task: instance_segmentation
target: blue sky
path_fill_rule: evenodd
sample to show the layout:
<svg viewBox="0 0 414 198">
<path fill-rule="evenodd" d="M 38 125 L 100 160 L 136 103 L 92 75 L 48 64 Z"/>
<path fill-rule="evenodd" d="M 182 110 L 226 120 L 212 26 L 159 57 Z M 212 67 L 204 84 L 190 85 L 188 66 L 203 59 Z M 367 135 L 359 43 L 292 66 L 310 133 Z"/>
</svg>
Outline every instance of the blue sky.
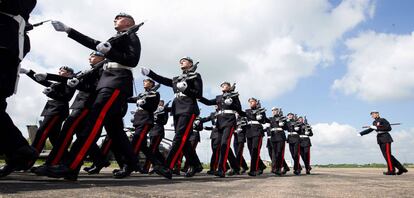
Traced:
<svg viewBox="0 0 414 198">
<path fill-rule="evenodd" d="M 372 123 L 369 112 L 376 109 L 391 122 L 402 122 L 401 126 L 394 127 L 393 136 L 395 141 L 394 150 L 407 162 L 414 162 L 414 155 L 407 146 L 414 144 L 414 129 L 411 112 L 414 108 L 414 71 L 414 40 L 412 23 L 414 2 L 406 0 L 386 1 L 375 0 L 335 1 L 322 0 L 302 1 L 267 0 L 259 1 L 196 1 L 183 0 L 166 3 L 162 0 L 148 1 L 125 0 L 115 2 L 110 0 L 66 1 L 43 0 L 39 1 L 31 20 L 35 22 L 47 19 L 59 20 L 95 38 L 103 40 L 113 34 L 112 23 L 113 16 L 121 11 L 130 13 L 139 21 L 148 20 L 139 33 L 142 44 L 142 54 L 139 66 L 146 66 L 163 75 L 171 77 L 178 74 L 178 59 L 183 56 L 190 56 L 201 62 L 198 70 L 203 76 L 205 97 L 211 98 L 220 92 L 218 85 L 224 80 L 237 83 L 237 89 L 240 93 L 243 107 L 247 108 L 246 99 L 252 96 L 259 98 L 269 111 L 273 106 L 282 107 L 285 113 L 292 112 L 307 116 L 309 121 L 314 127 L 314 163 L 355 163 L 384 162 L 375 141 L 375 135 L 361 138 L 355 136 L 361 126 Z M 67 38 L 65 34 L 55 32 L 50 25 L 44 25 L 31 32 L 32 50 L 22 66 L 41 72 L 55 72 L 61 64 L 73 66 L 77 70 L 85 69 L 90 51 Z M 41 93 L 42 88 L 23 77 L 18 96 L 11 100 L 11 115 L 16 117 L 16 122 L 24 132 L 24 124 L 37 122 L 46 98 Z M 202 159 L 206 161 L 210 152 L 206 133 L 198 151 Z M 161 87 L 161 97 L 167 101 L 172 98 L 171 88 Z M 142 90 L 139 69 L 135 69 L 134 74 L 138 92 Z M 204 116 L 214 109 L 200 104 Z M 362 157 L 354 155 L 367 150 L 371 151 Z M 130 115 L 126 115 L 125 122 L 129 126 Z M 130 105 L 130 110 L 134 110 L 134 105 Z"/>
</svg>

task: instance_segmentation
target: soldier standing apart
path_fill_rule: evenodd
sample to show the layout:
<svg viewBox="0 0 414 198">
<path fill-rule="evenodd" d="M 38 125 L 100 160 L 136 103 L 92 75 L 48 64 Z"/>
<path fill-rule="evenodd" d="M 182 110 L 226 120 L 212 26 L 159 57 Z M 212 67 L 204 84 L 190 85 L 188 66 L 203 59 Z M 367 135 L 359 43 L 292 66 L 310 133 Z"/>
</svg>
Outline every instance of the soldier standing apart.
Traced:
<svg viewBox="0 0 414 198">
<path fill-rule="evenodd" d="M 388 171 L 383 173 L 385 175 L 396 175 L 394 174 L 400 175 L 409 171 L 391 154 L 391 143 L 394 141 L 389 133 L 392 129 L 390 124 L 385 118 L 381 118 L 378 111 L 371 111 L 371 116 L 374 120 L 372 125 L 367 129 L 359 133 L 360 137 L 361 136 L 371 133 L 372 131 L 376 131 L 377 133 L 377 142 L 379 145 L 382 153 L 387 163 L 387 165 Z M 398 168 L 398 172 L 396 173 L 394 168 Z"/>
<path fill-rule="evenodd" d="M 172 171 L 182 151 L 191 166 L 185 176 L 190 177 L 203 170 L 203 168 L 195 151 L 191 146 L 189 141 L 189 137 L 191 134 L 194 120 L 200 113 L 200 112 L 197 102 L 202 96 L 202 82 L 201 75 L 195 71 L 197 66 L 193 64 L 193 60 L 189 57 L 184 57 L 179 60 L 181 70 L 183 71 L 182 75 L 172 78 L 172 79 L 160 76 L 148 68 L 142 67 L 141 72 L 142 74 L 151 78 L 161 84 L 172 87 L 175 97 L 173 101 L 171 114 L 173 115 L 175 132 L 171 149 L 166 159 L 167 169 L 164 171 L 170 173 L 165 177 L 170 178 L 172 177 Z"/>
</svg>

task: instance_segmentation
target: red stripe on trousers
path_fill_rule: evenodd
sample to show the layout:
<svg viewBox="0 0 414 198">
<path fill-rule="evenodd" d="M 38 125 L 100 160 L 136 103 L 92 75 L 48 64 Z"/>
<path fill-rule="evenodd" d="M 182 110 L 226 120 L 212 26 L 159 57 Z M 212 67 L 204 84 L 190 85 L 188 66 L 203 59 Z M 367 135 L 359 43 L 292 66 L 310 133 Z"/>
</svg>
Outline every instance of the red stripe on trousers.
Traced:
<svg viewBox="0 0 414 198">
<path fill-rule="evenodd" d="M 59 115 L 56 115 L 56 116 L 52 118 L 52 119 L 46 128 L 43 132 L 43 133 L 40 139 L 35 148 L 36 148 L 37 152 L 40 153 L 42 149 L 42 144 L 43 146 L 47 138 L 50 131 L 58 120 L 59 119 Z"/>
<path fill-rule="evenodd" d="M 181 143 L 178 150 L 177 151 L 174 155 L 173 160 L 172 160 L 170 165 L 170 169 L 173 169 L 176 161 L 180 154 L 181 154 L 183 146 L 184 146 L 187 140 L 187 137 L 190 131 L 193 124 L 195 118 L 195 114 L 192 114 L 190 121 L 187 126 L 184 134 L 182 138 Z"/>
<path fill-rule="evenodd" d="M 108 153 L 112 143 L 112 139 L 109 139 L 105 145 L 104 144 L 104 148 L 102 154 L 102 155 L 106 156 Z"/>
<path fill-rule="evenodd" d="M 223 170 L 225 173 L 227 168 L 226 165 L 228 156 L 230 145 L 232 134 L 233 136 L 234 127 L 232 127 L 230 131 L 229 138 L 228 136 L 227 142 L 225 155 L 224 157 L 222 167 L 223 165 Z"/>
<path fill-rule="evenodd" d="M 79 165 L 85 156 L 91 145 L 95 141 L 96 137 L 102 126 L 105 119 L 105 117 L 110 108 L 113 104 L 119 95 L 120 94 L 120 90 L 116 89 L 113 93 L 112 95 L 106 103 L 101 111 L 97 120 L 94 126 L 85 143 L 78 154 L 75 159 L 72 163 L 69 168 L 73 170 L 75 170 Z"/>
<path fill-rule="evenodd" d="M 139 150 L 141 147 L 142 142 L 144 138 L 145 136 L 146 138 L 147 131 L 149 127 L 148 123 L 147 125 L 146 123 L 145 125 L 141 132 L 138 140 L 134 148 L 134 152 L 137 156 L 139 151 Z"/>
<path fill-rule="evenodd" d="M 62 144 L 63 145 L 59 145 L 59 149 L 56 156 L 53 160 L 51 164 L 53 165 L 57 165 L 61 159 L 65 150 L 67 147 L 73 136 L 74 131 L 82 120 L 85 118 L 89 111 L 88 109 L 84 109 L 79 116 L 75 120 L 67 132 L 64 140 Z"/>
<path fill-rule="evenodd" d="M 258 171 L 259 167 L 260 156 L 260 152 L 262 141 L 262 136 L 259 135 L 258 150 L 257 158 L 256 163 L 256 170 L 254 171 Z"/>
<path fill-rule="evenodd" d="M 392 171 L 393 169 L 391 158 L 390 147 L 390 143 L 386 143 L 386 151 L 387 159 L 388 163 L 389 171 Z"/>
</svg>

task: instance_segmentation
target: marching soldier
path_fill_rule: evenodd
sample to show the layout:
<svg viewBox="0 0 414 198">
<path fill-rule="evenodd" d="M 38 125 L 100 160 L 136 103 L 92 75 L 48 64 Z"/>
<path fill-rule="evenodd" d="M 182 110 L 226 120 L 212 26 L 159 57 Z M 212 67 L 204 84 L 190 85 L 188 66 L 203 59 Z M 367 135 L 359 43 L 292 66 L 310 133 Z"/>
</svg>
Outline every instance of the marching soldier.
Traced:
<svg viewBox="0 0 414 198">
<path fill-rule="evenodd" d="M 257 99 L 253 98 L 247 99 L 251 108 L 246 110 L 246 116 L 248 121 L 248 125 L 246 129 L 247 144 L 248 146 L 251 157 L 251 163 L 250 170 L 248 173 L 249 176 L 255 176 L 261 174 L 265 168 L 260 158 L 260 151 L 262 143 L 262 138 L 264 134 L 262 123 L 263 125 L 266 121 L 265 109 L 260 107 L 258 103 Z"/>
<path fill-rule="evenodd" d="M 383 173 L 385 175 L 396 175 L 394 174 L 400 175 L 409 171 L 391 154 L 391 143 L 394 141 L 389 133 L 392 129 L 390 124 L 385 118 L 381 118 L 378 111 L 371 111 L 371 116 L 374 120 L 372 125 L 367 127 L 368 129 L 365 130 L 359 133 L 360 136 L 366 135 L 372 132 L 372 131 L 376 131 L 377 133 L 377 142 L 379 145 L 382 153 L 387 163 L 387 165 L 388 171 Z M 398 172 L 396 173 L 394 168 L 398 168 Z"/>
<path fill-rule="evenodd" d="M 0 58 L 2 66 L 2 70 L 0 73 L 0 155 L 3 154 L 6 156 L 6 165 L 0 171 L 0 177 L 6 176 L 15 170 L 26 169 L 28 168 L 29 162 L 35 160 L 38 154 L 34 148 L 30 146 L 19 130 L 14 124 L 12 120 L 6 111 L 7 107 L 6 99 L 11 96 L 16 90 L 18 78 L 18 74 L 20 63 L 24 57 L 30 50 L 30 42 L 25 28 L 28 24 L 29 16 L 36 4 L 36 0 L 2 0 L 0 3 Z"/>
<path fill-rule="evenodd" d="M 44 74 L 38 74 L 31 70 L 21 68 L 19 73 L 24 73 L 35 81 L 42 85 L 46 87 L 43 92 L 51 100 L 48 100 L 41 114 L 44 118 L 39 127 L 36 133 L 35 138 L 31 145 L 36 149 L 38 153 L 41 153 L 48 137 L 54 147 L 58 147 L 58 140 L 59 134 L 61 130 L 62 124 L 69 114 L 69 102 L 74 95 L 75 89 L 69 86 L 65 83 L 59 82 L 52 82 L 48 80 Z M 74 73 L 73 69 L 66 66 L 64 66 L 59 69 L 59 75 L 65 78 L 69 78 L 73 77 Z M 31 166 L 36 162 L 32 161 Z"/>
<path fill-rule="evenodd" d="M 132 144 L 134 151 L 135 155 L 139 156 L 139 152 L 141 151 L 145 154 L 146 158 L 150 160 L 154 165 L 163 165 L 164 159 L 157 156 L 153 156 L 152 153 L 147 144 L 147 136 L 149 132 L 154 125 L 154 112 L 157 110 L 160 99 L 160 95 L 158 91 L 159 86 L 160 85 L 156 86 L 154 81 L 150 79 L 144 79 L 143 84 L 145 91 L 137 96 L 131 98 L 127 101 L 131 103 L 136 103 L 138 107 L 134 115 L 134 120 L 133 125 L 135 128 L 135 132 L 132 140 Z M 142 173 L 148 173 L 146 170 L 144 171 L 141 170 Z"/>
<path fill-rule="evenodd" d="M 296 175 L 300 175 L 301 171 L 300 158 L 300 138 L 299 134 L 300 128 L 297 124 L 297 122 L 293 113 L 290 113 L 287 115 L 286 126 L 288 133 L 287 141 L 289 144 L 289 148 L 292 158 L 294 162 L 294 174 Z"/>
<path fill-rule="evenodd" d="M 270 134 L 270 138 L 269 138 L 272 150 L 270 155 L 272 156 L 272 172 L 276 174 L 277 175 L 282 175 L 282 173 L 286 173 L 286 171 L 289 171 L 289 167 L 287 165 L 284 157 L 285 149 L 285 143 L 286 139 L 285 132 L 284 132 L 286 128 L 286 119 L 283 115 L 282 109 L 274 107 L 273 106 L 272 111 L 273 117 L 269 118 L 270 122 L 270 126 L 268 130 L 268 137 Z M 284 172 L 282 172 L 282 168 L 284 168 Z"/>
<path fill-rule="evenodd" d="M 211 141 L 211 145 L 212 155 L 210 161 L 210 170 L 206 173 L 210 175 L 215 175 L 216 171 L 217 171 L 219 158 L 220 145 L 219 139 L 218 130 L 216 126 L 217 120 L 216 121 L 217 105 L 216 108 L 216 112 L 212 112 L 208 118 L 211 121 L 212 125 L 211 127 L 204 127 L 205 130 L 210 130 L 211 132 L 210 137 Z"/>
<path fill-rule="evenodd" d="M 312 129 L 310 125 L 307 122 L 306 115 L 305 118 L 301 117 L 298 118 L 298 122 L 300 123 L 301 128 L 299 132 L 300 138 L 300 154 L 305 165 L 306 170 L 306 174 L 310 174 L 311 169 L 312 169 L 310 165 L 310 147 L 312 146 L 311 143 L 310 137 L 314 136 L 313 135 Z"/>
<path fill-rule="evenodd" d="M 77 139 L 73 144 L 70 151 L 71 159 L 63 165 L 49 168 L 48 172 L 48 176 L 57 178 L 64 177 L 71 180 L 76 180 L 81 165 L 92 144 L 95 144 L 101 133 L 101 129 L 104 125 L 110 138 L 113 140 L 113 147 L 125 156 L 126 162 L 122 171 L 113 174 L 117 178 L 122 178 L 130 175 L 137 167 L 137 160 L 133 152 L 132 147 L 123 129 L 124 128 L 122 119 L 126 112 L 127 104 L 127 98 L 132 96 L 133 78 L 131 70 L 138 64 L 140 58 L 141 48 L 139 39 L 135 33 L 128 32 L 128 30 L 135 26 L 135 22 L 132 16 L 124 13 L 119 13 L 114 20 L 114 27 L 118 34 L 105 42 L 101 42 L 88 37 L 58 21 L 53 21 L 52 24 L 56 31 L 66 32 L 70 38 L 91 49 L 101 52 L 109 61 L 105 64 L 103 73 L 98 83 L 97 90 L 97 96 L 88 115 L 84 130 L 78 135 Z"/>
<path fill-rule="evenodd" d="M 241 109 L 241 105 L 240 101 L 238 97 L 239 93 L 235 92 L 235 87 L 228 82 L 224 82 L 220 85 L 222 90 L 222 95 L 218 95 L 215 99 L 209 100 L 204 98 L 200 99 L 200 102 L 206 105 L 217 105 L 218 109 L 217 116 L 217 125 L 220 141 L 220 150 L 219 165 L 218 169 L 217 176 L 224 177 L 227 170 L 226 164 L 228 159 L 231 167 L 234 173 L 239 173 L 240 169 L 237 162 L 234 154 L 230 147 L 232 136 L 237 126 L 236 114 L 244 114 Z"/>
<path fill-rule="evenodd" d="M 195 71 L 198 65 L 193 65 L 193 60 L 189 57 L 185 57 L 180 59 L 179 63 L 183 74 L 172 79 L 160 76 L 148 68 L 142 67 L 141 72 L 142 74 L 151 78 L 159 83 L 172 88 L 175 94 L 175 98 L 173 101 L 171 114 L 173 115 L 174 119 L 175 136 L 174 137 L 172 147 L 166 159 L 167 167 L 165 171 L 169 173 L 165 175 L 169 180 L 172 176 L 172 171 L 182 151 L 188 161 L 189 160 L 190 167 L 185 176 L 190 177 L 203 170 L 199 159 L 194 149 L 193 150 L 188 139 L 192 131 L 193 123 L 195 119 L 200 113 L 197 102 L 202 96 L 202 82 L 201 75 Z"/>
<path fill-rule="evenodd" d="M 236 161 L 241 169 L 240 175 L 246 172 L 249 168 L 243 156 L 244 146 L 244 145 L 246 141 L 246 133 L 247 119 L 248 118 L 239 116 L 237 123 L 237 127 L 234 134 L 234 139 L 233 144 L 234 150 L 236 154 Z"/>
<path fill-rule="evenodd" d="M 166 104 L 164 104 L 164 100 L 160 100 L 157 109 L 154 113 L 154 125 L 150 131 L 149 133 L 150 143 L 150 149 L 152 153 L 152 155 L 159 159 L 162 159 L 162 161 L 165 161 L 164 157 L 161 153 L 159 149 L 160 144 L 165 135 L 164 125 L 167 124 L 168 120 L 168 115 L 172 108 L 168 107 L 169 102 Z M 151 162 L 148 158 L 145 163 L 143 168 L 143 172 L 148 172 L 150 167 Z"/>
</svg>

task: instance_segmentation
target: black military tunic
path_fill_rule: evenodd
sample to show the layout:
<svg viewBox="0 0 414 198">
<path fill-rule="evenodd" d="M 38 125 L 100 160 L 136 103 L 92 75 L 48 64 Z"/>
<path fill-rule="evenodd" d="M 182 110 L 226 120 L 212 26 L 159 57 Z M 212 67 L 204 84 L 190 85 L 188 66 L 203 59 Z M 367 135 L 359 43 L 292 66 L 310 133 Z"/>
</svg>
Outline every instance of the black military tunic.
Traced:
<svg viewBox="0 0 414 198">
<path fill-rule="evenodd" d="M 152 71 L 151 70 L 148 76 L 149 77 L 163 85 L 171 87 L 176 96 L 173 101 L 171 114 L 173 115 L 174 119 L 175 134 L 172 147 L 167 157 L 166 161 L 169 168 L 171 171 L 173 169 L 182 152 L 183 152 L 187 160 L 189 160 L 190 166 L 201 168 L 201 164 L 199 159 L 194 149 L 193 150 L 188 139 L 192 131 L 192 126 L 195 119 L 200 114 L 199 108 L 197 103 L 197 99 L 201 98 L 203 89 L 201 76 L 199 73 L 185 70 L 181 76 L 174 77 L 171 79 L 160 76 Z M 177 84 L 184 81 L 187 83 L 187 88 L 182 92 L 177 88 Z"/>
</svg>

